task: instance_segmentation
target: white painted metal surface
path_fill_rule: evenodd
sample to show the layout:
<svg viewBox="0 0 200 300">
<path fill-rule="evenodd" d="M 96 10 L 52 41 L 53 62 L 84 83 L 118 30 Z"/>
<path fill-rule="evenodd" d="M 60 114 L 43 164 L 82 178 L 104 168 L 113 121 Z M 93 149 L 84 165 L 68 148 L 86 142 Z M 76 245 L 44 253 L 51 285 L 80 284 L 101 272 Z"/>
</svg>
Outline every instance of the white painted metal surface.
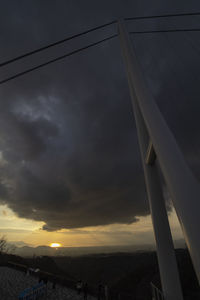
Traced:
<svg viewBox="0 0 200 300">
<path fill-rule="evenodd" d="M 152 283 L 151 282 L 152 296 L 152 300 L 165 300 L 163 293 Z"/>
<path fill-rule="evenodd" d="M 121 23 L 119 23 L 120 40 L 123 56 L 125 61 L 129 85 L 137 129 L 144 171 L 147 190 L 151 211 L 151 213 L 156 241 L 160 272 L 163 290 L 166 300 L 174 300 L 183 299 L 179 277 L 171 234 L 167 215 L 164 201 L 156 165 L 147 165 L 145 162 L 146 154 L 146 150 L 148 146 L 149 137 L 143 117 L 141 113 L 135 88 L 136 83 L 131 75 L 133 71 L 137 73 L 138 66 L 132 71 L 133 66 L 130 61 L 131 60 L 130 49 L 131 45 L 126 32 Z M 137 84 L 141 84 L 138 81 Z"/>
<path fill-rule="evenodd" d="M 200 240 L 199 236 L 200 218 L 200 186 L 198 182 L 187 165 L 183 156 L 173 136 L 159 110 L 153 98 L 143 77 L 141 69 L 136 56 L 135 51 L 130 42 L 129 37 L 121 22 L 119 25 L 121 43 L 126 61 L 127 72 L 133 87 L 137 100 L 140 109 L 147 129 L 153 144 L 157 156 L 165 179 L 172 198 L 175 209 L 182 227 L 185 238 L 199 282 L 200 282 Z"/>
</svg>

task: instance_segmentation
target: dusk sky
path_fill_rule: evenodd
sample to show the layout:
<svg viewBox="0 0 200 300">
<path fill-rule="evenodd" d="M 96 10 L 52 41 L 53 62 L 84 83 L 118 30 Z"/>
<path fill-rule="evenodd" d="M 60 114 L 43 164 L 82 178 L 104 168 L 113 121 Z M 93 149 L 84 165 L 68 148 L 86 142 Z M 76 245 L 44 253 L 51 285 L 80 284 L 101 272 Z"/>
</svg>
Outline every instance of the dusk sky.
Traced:
<svg viewBox="0 0 200 300">
<path fill-rule="evenodd" d="M 131 244 L 145 244 L 154 243 L 153 234 L 136 132 L 125 69 L 123 64 L 118 37 L 113 39 L 4 84 L 0 85 L 0 233 L 6 235 L 9 241 L 21 241 L 36 246 L 59 242 L 65 246 L 83 246 Z M 55 1 L 49 0 L 13 1 L 3 2 L 0 13 L 0 63 L 6 60 L 72 35 L 119 18 L 157 14 L 200 11 L 200 1 L 194 1 L 100 0 Z M 147 84 L 176 139 L 189 165 L 196 177 L 200 180 L 200 142 L 199 135 L 200 123 L 199 78 L 200 32 L 184 32 L 137 35 L 131 35 Z M 0 80 L 18 72 L 97 41 L 117 32 L 116 24 L 99 30 L 1 68 Z M 200 16 L 160 20 L 132 21 L 126 23 L 128 31 L 175 28 L 199 28 Z M 164 194 L 169 208 L 170 222 L 174 239 L 180 239 L 182 235 L 175 213 L 171 205 L 170 196 L 163 182 Z"/>
</svg>

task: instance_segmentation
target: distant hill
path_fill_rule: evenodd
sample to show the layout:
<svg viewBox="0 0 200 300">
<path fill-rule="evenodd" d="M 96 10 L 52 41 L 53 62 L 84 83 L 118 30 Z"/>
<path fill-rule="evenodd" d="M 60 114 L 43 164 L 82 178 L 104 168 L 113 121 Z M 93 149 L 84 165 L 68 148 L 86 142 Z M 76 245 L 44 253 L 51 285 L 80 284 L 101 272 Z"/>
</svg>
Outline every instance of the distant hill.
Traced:
<svg viewBox="0 0 200 300">
<path fill-rule="evenodd" d="M 96 254 L 77 257 L 53 257 L 58 267 L 66 271 L 75 278 L 80 278 L 84 281 L 86 281 L 90 284 L 97 286 L 99 282 L 108 285 L 112 300 L 117 300 L 121 294 L 121 299 L 126 300 L 132 299 L 139 300 L 152 300 L 150 285 L 152 281 L 157 287 L 161 288 L 157 258 L 155 251 L 140 251 L 132 253 L 128 253 Z M 185 300 L 199 299 L 200 294 L 198 282 L 195 274 L 193 268 L 189 254 L 186 249 L 177 249 L 176 253 Z"/>
<path fill-rule="evenodd" d="M 153 245 L 136 245 L 108 246 L 86 247 L 66 247 L 54 248 L 47 246 L 40 246 L 36 247 L 24 246 L 20 247 L 16 244 L 15 243 L 16 247 L 14 254 L 21 256 L 28 257 L 32 257 L 33 255 L 40 256 L 44 255 L 51 256 L 77 256 L 90 254 L 107 253 L 114 253 L 119 252 L 128 253 L 138 251 L 150 251 L 155 250 Z M 175 241 L 175 245 L 179 248 L 185 248 L 185 244 L 183 240 L 177 240 L 179 241 Z"/>
<path fill-rule="evenodd" d="M 29 267 L 38 268 L 41 270 L 55 275 L 62 276 L 72 281 L 74 286 L 78 279 L 82 280 L 97 291 L 99 283 L 106 284 L 109 288 L 110 300 L 114 300 L 119 299 L 119 294 L 122 300 L 128 300 L 132 299 L 137 300 L 151 300 L 150 282 L 153 282 L 156 286 L 160 288 L 160 282 L 157 258 L 155 251 L 135 251 L 135 252 L 91 254 L 79 256 L 57 256 L 53 257 L 45 256 L 20 257 L 20 256 L 8 254 L 4 255 L 0 255 L 0 264 L 5 265 L 6 261 L 12 261 L 12 262 L 25 265 Z M 200 294 L 198 282 L 194 272 L 190 257 L 188 251 L 185 249 L 177 249 L 176 253 L 185 300 L 199 299 Z M 43 247 L 37 247 L 39 252 L 47 250 L 45 246 Z M 55 249 L 49 249 L 51 250 L 56 251 Z"/>
<path fill-rule="evenodd" d="M 15 251 L 13 252 L 17 255 L 26 257 L 39 256 L 52 256 L 56 255 L 56 249 L 46 246 L 31 247 L 29 246 L 24 246 L 22 247 L 16 247 Z"/>
<path fill-rule="evenodd" d="M 142 247 L 130 246 L 113 246 L 91 247 L 64 247 L 54 248 L 47 246 L 29 247 L 31 246 L 23 246 L 21 247 L 16 247 L 14 253 L 17 255 L 27 257 L 32 257 L 33 255 L 40 256 L 44 255 L 51 256 L 77 256 L 91 254 L 103 253 L 124 252 L 130 252 L 139 250 Z M 148 250 L 153 250 L 153 246 L 147 245 L 142 248 Z"/>
</svg>

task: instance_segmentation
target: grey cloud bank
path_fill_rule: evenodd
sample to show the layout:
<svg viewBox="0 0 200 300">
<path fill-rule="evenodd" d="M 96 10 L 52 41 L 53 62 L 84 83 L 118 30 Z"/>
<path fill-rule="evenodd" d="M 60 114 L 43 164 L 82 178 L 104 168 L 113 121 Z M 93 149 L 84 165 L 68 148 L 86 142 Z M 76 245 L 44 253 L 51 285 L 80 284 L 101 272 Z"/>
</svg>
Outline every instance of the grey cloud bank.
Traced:
<svg viewBox="0 0 200 300">
<path fill-rule="evenodd" d="M 66 228 L 76 228 L 117 223 L 128 223 L 136 222 L 138 217 L 149 214 L 135 128 L 127 83 L 118 41 L 116 39 L 35 72 L 4 85 L 0 86 L 0 150 L 2 154 L 0 178 L 0 202 L 6 204 L 21 217 L 45 222 L 44 229 L 50 231 Z M 200 175 L 200 162 L 198 133 L 200 128 L 199 111 L 198 59 L 199 59 L 197 38 L 199 33 L 184 34 L 178 35 L 164 35 L 132 37 L 149 86 L 159 106 L 176 137 L 190 165 L 198 178 Z M 147 1 L 126 1 L 104 1 L 95 5 L 93 1 L 79 1 L 75 4 L 71 1 L 60 1 L 59 5 L 51 1 L 22 1 L 18 3 L 11 1 L 12 5 L 5 4 L 1 12 L 1 61 L 41 46 L 69 35 L 114 19 L 120 16 L 142 15 L 160 12 L 197 10 L 200 5 L 194 2 L 189 3 L 180 1 L 166 4 L 156 1 L 150 6 Z M 1 70 L 2 77 L 75 48 L 115 32 L 116 28 L 112 27 L 85 37 L 35 57 Z M 152 22 L 134 25 L 143 28 L 150 25 L 156 27 L 169 25 L 165 23 Z M 198 19 L 191 18 L 178 24 L 198 24 Z"/>
</svg>

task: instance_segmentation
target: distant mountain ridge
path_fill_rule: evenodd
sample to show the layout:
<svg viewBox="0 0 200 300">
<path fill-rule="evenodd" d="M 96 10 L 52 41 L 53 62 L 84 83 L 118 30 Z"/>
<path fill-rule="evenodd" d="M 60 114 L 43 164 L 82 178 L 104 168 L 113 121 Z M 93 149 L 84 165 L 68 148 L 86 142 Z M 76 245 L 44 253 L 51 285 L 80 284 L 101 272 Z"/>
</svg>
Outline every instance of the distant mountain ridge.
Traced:
<svg viewBox="0 0 200 300">
<path fill-rule="evenodd" d="M 13 253 L 17 255 L 26 257 L 39 256 L 75 256 L 91 254 L 106 253 L 125 252 L 130 252 L 141 251 L 145 250 L 146 251 L 151 251 L 156 249 L 153 245 L 141 245 L 111 246 L 107 246 L 85 247 L 64 247 L 54 248 L 47 246 L 41 246 L 33 247 L 25 245 L 26 246 L 18 247 L 16 244 L 16 247 Z M 176 240 L 175 243 L 176 248 L 185 248 L 185 245 L 184 240 Z"/>
</svg>

